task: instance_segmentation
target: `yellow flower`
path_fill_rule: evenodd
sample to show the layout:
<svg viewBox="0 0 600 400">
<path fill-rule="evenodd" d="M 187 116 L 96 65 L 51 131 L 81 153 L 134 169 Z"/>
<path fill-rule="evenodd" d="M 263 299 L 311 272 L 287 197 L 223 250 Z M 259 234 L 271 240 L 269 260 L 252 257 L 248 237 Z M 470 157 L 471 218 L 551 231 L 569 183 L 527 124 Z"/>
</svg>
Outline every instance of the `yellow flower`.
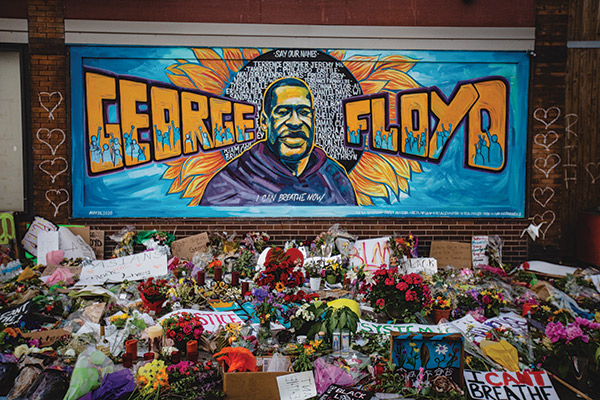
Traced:
<svg viewBox="0 0 600 400">
<path fill-rule="evenodd" d="M 421 350 L 419 348 L 415 348 L 413 349 L 415 353 L 417 353 Z"/>
<path fill-rule="evenodd" d="M 275 288 L 278 292 L 282 292 L 285 288 L 282 282 L 277 282 L 275 286 Z"/>
<path fill-rule="evenodd" d="M 414 342 L 409 342 L 409 346 L 414 347 L 416 346 L 416 343 Z"/>
</svg>

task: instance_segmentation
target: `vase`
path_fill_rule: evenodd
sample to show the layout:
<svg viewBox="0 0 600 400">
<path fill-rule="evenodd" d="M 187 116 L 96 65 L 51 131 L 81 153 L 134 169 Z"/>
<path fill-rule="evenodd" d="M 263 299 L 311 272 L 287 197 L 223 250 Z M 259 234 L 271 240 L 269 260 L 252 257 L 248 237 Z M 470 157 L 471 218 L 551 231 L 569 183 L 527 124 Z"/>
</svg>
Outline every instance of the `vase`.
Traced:
<svg viewBox="0 0 600 400">
<path fill-rule="evenodd" d="M 442 319 L 449 320 L 450 315 L 451 311 L 450 309 L 433 309 L 433 314 L 434 324 L 438 324 Z"/>
<path fill-rule="evenodd" d="M 310 288 L 311 290 L 316 291 L 320 289 L 321 281 L 322 278 L 320 277 L 310 277 Z"/>
<path fill-rule="evenodd" d="M 164 297 L 160 299 L 152 301 L 148 300 L 144 295 L 145 294 L 140 294 L 143 303 L 144 309 L 148 310 L 149 314 L 150 314 L 154 313 L 155 315 L 160 313 L 162 310 L 162 306 L 166 299 Z"/>
</svg>

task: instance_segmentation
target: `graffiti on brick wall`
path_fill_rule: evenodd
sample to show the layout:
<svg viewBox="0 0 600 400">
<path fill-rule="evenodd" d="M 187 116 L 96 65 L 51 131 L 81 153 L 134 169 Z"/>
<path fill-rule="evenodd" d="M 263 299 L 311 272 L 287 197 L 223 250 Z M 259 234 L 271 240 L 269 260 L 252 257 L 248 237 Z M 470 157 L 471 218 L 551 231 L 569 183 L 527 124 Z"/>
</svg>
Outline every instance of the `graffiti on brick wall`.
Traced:
<svg viewBox="0 0 600 400">
<path fill-rule="evenodd" d="M 36 136 L 37 140 L 49 148 L 51 153 L 51 158 L 42 160 L 38 165 L 39 170 L 50 177 L 51 184 L 55 185 L 57 177 L 69 171 L 69 163 L 65 157 L 55 155 L 57 151 L 65 142 L 67 137 L 63 129 L 57 128 L 50 129 L 43 127 L 36 130 Z M 48 120 L 55 120 L 54 112 L 59 108 L 63 101 L 63 96 L 61 92 L 56 91 L 54 92 L 39 92 L 38 97 L 40 105 L 48 114 Z M 52 188 L 45 191 L 45 199 L 54 209 L 53 217 L 57 216 L 60 208 L 64 205 L 68 204 L 70 197 L 69 190 L 62 188 L 57 189 Z"/>
<path fill-rule="evenodd" d="M 556 175 L 557 167 L 562 166 L 563 172 L 561 179 L 565 185 L 565 190 L 569 190 L 571 182 L 575 183 L 577 179 L 577 166 L 573 158 L 578 136 L 574 129 L 578 119 L 576 114 L 570 113 L 562 117 L 563 113 L 557 105 L 547 108 L 537 107 L 533 113 L 533 119 L 543 126 L 543 132 L 537 133 L 534 137 L 534 153 L 540 155 L 534 159 L 534 172 L 542 174 L 545 179 L 552 179 L 552 171 Z M 531 194 L 533 201 L 542 208 L 544 212 L 536 213 L 532 218 L 533 225 L 540 225 L 540 233 L 544 240 L 549 230 L 556 220 L 556 214 L 552 207 L 556 192 L 552 186 L 535 186 Z M 554 152 L 553 146 L 557 144 L 561 137 L 556 131 L 556 125 L 563 122 L 565 126 L 564 144 L 562 148 L 565 159 L 564 162 L 558 153 Z M 535 151 L 535 146 L 543 150 L 542 155 Z M 594 175 L 591 183 L 595 182 Z M 588 169 L 588 164 L 585 169 L 590 173 Z"/>
<path fill-rule="evenodd" d="M 72 161 L 75 216 L 287 216 L 486 216 L 523 217 L 524 211 L 526 116 L 519 110 L 526 109 L 528 61 L 525 53 L 354 51 L 349 50 L 174 48 L 101 48 L 92 46 L 73 49 L 71 61 L 81 73 L 72 75 L 73 118 Z M 549 173 L 561 162 L 552 156 L 538 165 Z M 553 138 L 547 137 L 544 143 L 551 147 Z"/>
</svg>

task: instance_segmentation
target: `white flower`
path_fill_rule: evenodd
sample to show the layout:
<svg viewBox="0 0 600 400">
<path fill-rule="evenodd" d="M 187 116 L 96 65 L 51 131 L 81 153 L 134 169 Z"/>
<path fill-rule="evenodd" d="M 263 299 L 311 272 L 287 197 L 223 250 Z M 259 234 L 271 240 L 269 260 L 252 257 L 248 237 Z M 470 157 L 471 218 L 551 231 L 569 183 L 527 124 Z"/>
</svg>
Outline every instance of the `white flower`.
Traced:
<svg viewBox="0 0 600 400">
<path fill-rule="evenodd" d="M 357 274 L 355 270 L 352 269 L 348 271 L 346 275 L 350 280 L 352 282 L 354 282 L 358 278 Z"/>
<path fill-rule="evenodd" d="M 448 347 L 445 345 L 438 345 L 440 344 L 436 345 L 435 352 L 440 355 L 444 355 L 445 356 L 448 350 Z"/>
</svg>

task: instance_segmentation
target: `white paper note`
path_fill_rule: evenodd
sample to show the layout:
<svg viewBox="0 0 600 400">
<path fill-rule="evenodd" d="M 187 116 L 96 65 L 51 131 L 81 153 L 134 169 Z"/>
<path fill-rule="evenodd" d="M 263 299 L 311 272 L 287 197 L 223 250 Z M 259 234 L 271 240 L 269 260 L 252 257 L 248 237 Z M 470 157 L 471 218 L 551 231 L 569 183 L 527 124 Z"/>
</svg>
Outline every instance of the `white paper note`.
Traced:
<svg viewBox="0 0 600 400">
<path fill-rule="evenodd" d="M 308 399 L 317 395 L 316 386 L 313 371 L 306 371 L 304 372 L 290 374 L 277 377 L 277 381 L 280 397 L 281 400 L 303 400 Z"/>
<path fill-rule="evenodd" d="M 46 231 L 40 231 L 37 236 L 37 256 L 39 264 L 46 265 L 46 256 L 49 252 L 59 250 L 59 231 L 53 231 L 50 232 Z"/>
</svg>

